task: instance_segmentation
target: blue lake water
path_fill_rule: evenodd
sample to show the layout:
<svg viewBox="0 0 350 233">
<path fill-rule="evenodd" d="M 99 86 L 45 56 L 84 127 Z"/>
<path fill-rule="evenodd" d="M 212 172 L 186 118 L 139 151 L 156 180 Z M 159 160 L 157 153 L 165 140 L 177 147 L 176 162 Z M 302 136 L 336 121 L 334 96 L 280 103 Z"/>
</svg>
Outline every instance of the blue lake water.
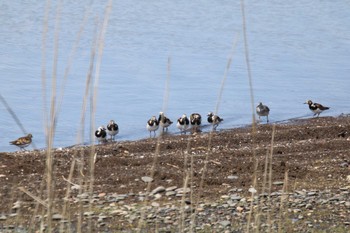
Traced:
<svg viewBox="0 0 350 233">
<path fill-rule="evenodd" d="M 222 82 L 229 57 L 232 52 L 232 60 L 217 113 L 226 120 L 219 128 L 224 129 L 249 124 L 252 120 L 248 75 L 245 60 L 241 5 L 239 1 L 169 1 L 150 1 L 121 0 L 113 2 L 105 39 L 98 86 L 95 126 L 106 125 L 112 118 L 120 125 L 120 132 L 116 140 L 133 140 L 150 137 L 145 125 L 148 119 L 162 110 L 174 121 L 184 113 L 198 112 L 204 116 L 210 111 L 215 111 Z M 245 1 L 246 26 L 255 105 L 261 101 L 271 107 L 270 120 L 275 122 L 297 117 L 313 117 L 304 103 L 308 98 L 332 108 L 320 116 L 336 116 L 342 113 L 349 113 L 350 61 L 350 27 L 349 1 L 340 1 L 303 0 L 299 1 Z M 33 133 L 35 146 L 40 149 L 45 147 L 42 81 L 43 28 L 46 9 L 48 10 L 48 25 L 46 45 L 47 106 L 51 92 L 55 45 L 54 41 L 57 4 L 56 0 L 47 8 L 44 1 L 0 1 L 0 8 L 0 62 L 0 94 L 4 97 L 28 132 Z M 81 126 L 80 120 L 86 80 L 90 63 L 91 49 L 94 39 L 96 22 L 102 22 L 107 1 L 74 1 L 62 0 L 59 29 L 57 83 L 59 97 L 66 66 L 70 65 L 56 128 L 54 147 L 66 147 L 77 143 L 77 134 L 81 127 L 85 129 L 84 142 L 90 142 L 90 104 L 86 111 L 86 124 Z M 24 134 L 0 101 L 0 151 L 14 151 L 18 149 L 7 143 Z M 71 54 L 81 29 L 81 36 L 73 58 Z M 168 74 L 168 58 L 170 66 L 168 95 L 165 94 Z M 169 129 L 169 133 L 178 133 L 174 123 Z M 167 101 L 163 104 L 165 96 Z"/>
</svg>

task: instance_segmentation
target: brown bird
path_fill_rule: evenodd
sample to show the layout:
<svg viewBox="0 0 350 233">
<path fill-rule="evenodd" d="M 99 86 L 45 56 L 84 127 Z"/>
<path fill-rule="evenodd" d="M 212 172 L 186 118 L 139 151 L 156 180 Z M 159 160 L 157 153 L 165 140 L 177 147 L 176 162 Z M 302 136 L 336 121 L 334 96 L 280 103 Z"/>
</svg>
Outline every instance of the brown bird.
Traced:
<svg viewBox="0 0 350 233">
<path fill-rule="evenodd" d="M 17 146 L 22 150 L 26 150 L 24 148 L 28 146 L 32 143 L 32 134 L 28 134 L 27 136 L 23 137 L 21 137 L 15 140 L 10 142 L 10 144 Z"/>
<path fill-rule="evenodd" d="M 266 116 L 267 118 L 267 122 L 269 122 L 268 116 L 270 111 L 269 107 L 265 105 L 264 105 L 260 102 L 258 106 L 256 108 L 256 112 L 258 115 L 260 121 L 260 117 L 262 116 Z"/>
</svg>

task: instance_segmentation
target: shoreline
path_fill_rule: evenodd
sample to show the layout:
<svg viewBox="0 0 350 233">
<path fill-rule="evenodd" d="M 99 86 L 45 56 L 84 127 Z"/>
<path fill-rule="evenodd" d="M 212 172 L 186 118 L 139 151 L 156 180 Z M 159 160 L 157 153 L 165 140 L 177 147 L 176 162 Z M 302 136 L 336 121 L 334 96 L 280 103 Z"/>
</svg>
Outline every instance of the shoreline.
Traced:
<svg viewBox="0 0 350 233">
<path fill-rule="evenodd" d="M 311 117 L 308 115 L 298 117 L 294 117 L 289 119 L 266 123 L 267 122 L 260 123 L 259 120 L 256 120 L 256 126 L 262 125 L 269 126 L 275 125 L 296 124 L 315 119 L 322 118 L 336 118 L 334 119 L 350 116 L 350 113 L 346 114 L 347 113 L 342 113 L 341 115 L 335 116 L 315 117 Z M 114 141 L 107 141 L 107 143 L 101 144 L 94 144 L 94 146 L 106 145 L 110 144 L 121 143 L 126 143 L 135 142 L 133 143 L 141 142 L 145 140 L 162 138 L 163 137 L 176 137 L 183 136 L 179 131 L 174 133 L 166 133 L 163 135 L 158 135 L 154 138 L 148 138 L 146 137 L 134 140 L 123 140 L 119 141 L 118 138 Z M 214 133 L 234 130 L 252 128 L 252 123 L 248 124 L 241 124 L 236 126 L 238 127 L 226 128 L 220 129 L 220 126 Z M 93 146 L 87 142 L 81 144 L 74 144 L 69 146 L 63 147 L 54 147 L 52 151 L 59 150 L 72 149 L 76 148 L 87 147 Z M 21 151 L 18 147 L 18 151 L 0 151 L 0 153 L 15 153 L 26 152 L 28 153 L 33 152 L 46 151 L 46 148 L 42 148 L 23 151 Z M 210 124 L 206 124 L 202 126 L 201 125 L 201 129 L 212 127 Z M 192 134 L 190 128 L 186 132 L 185 136 L 189 136 Z M 203 134 L 209 134 L 212 132 L 210 131 L 203 131 L 197 132 Z M 160 133 L 160 129 L 156 132 Z"/>
<path fill-rule="evenodd" d="M 93 200 L 91 204 L 94 210 L 91 214 L 83 215 L 83 222 L 89 221 L 89 216 L 93 216 L 94 231 L 115 232 L 132 232 L 136 230 L 142 215 L 142 206 L 148 206 L 148 214 L 144 220 L 147 228 L 151 230 L 158 226 L 174 233 L 182 220 L 179 216 L 184 215 L 183 225 L 190 228 L 191 210 L 196 210 L 196 230 L 205 230 L 209 225 L 217 230 L 242 231 L 246 228 L 247 220 L 253 204 L 253 216 L 261 215 L 260 226 L 264 230 L 268 225 L 266 220 L 268 213 L 273 220 L 274 227 L 278 226 L 280 212 L 283 211 L 283 226 L 285 231 L 293 232 L 334 229 L 345 233 L 350 227 L 350 120 L 350 115 L 345 114 L 338 117 L 323 117 L 299 120 L 276 125 L 274 138 L 272 146 L 272 124 L 257 124 L 256 135 L 252 136 L 251 126 L 231 129 L 224 129 L 211 133 L 199 133 L 192 135 L 170 135 L 157 139 L 145 139 L 104 144 L 95 146 L 95 158 L 90 152 L 91 146 L 67 148 L 60 150 L 53 150 L 55 192 L 54 207 L 60 215 L 64 201 L 68 200 L 70 207 L 68 211 L 70 219 L 76 219 L 81 201 L 85 203 L 82 208 L 85 213 L 89 213 L 89 197 Z M 37 215 L 32 207 L 38 202 L 21 190 L 25 190 L 33 196 L 40 197 L 44 194 L 37 189 L 46 182 L 46 154 L 41 151 L 1 153 L 0 165 L 2 169 L 0 179 L 0 206 L 6 222 L 11 222 L 16 217 L 11 217 L 17 202 L 22 203 L 19 214 L 30 216 Z M 92 194 L 87 190 L 92 173 L 94 186 Z M 268 168 L 271 167 L 271 178 L 264 182 Z M 24 226 L 29 225 L 29 220 L 25 218 L 19 223 Z M 280 206 L 283 194 L 287 195 L 282 210 Z M 71 190 L 68 199 L 65 197 L 68 186 Z M 91 170 L 91 161 L 94 161 L 93 174 Z M 101 214 L 106 217 L 99 221 Z M 265 198 L 270 197 L 272 204 Z M 271 147 L 273 151 L 269 159 Z M 266 160 L 270 165 L 266 167 Z"/>
</svg>

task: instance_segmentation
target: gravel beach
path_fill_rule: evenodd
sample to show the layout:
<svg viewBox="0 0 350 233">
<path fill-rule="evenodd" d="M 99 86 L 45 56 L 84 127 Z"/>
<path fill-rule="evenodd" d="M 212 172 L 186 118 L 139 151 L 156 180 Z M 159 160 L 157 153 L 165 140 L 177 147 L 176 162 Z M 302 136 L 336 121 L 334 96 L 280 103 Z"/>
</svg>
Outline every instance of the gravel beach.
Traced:
<svg viewBox="0 0 350 233">
<path fill-rule="evenodd" d="M 350 232 L 350 115 L 343 114 L 337 117 L 325 117 L 302 119 L 274 124 L 263 124 L 207 133 L 196 132 L 185 135 L 171 135 L 165 134 L 159 137 L 135 141 L 112 142 L 94 146 L 75 146 L 68 148 L 58 148 L 53 150 L 53 204 L 52 227 L 54 232 L 89 232 L 169 232 L 278 232 Z M 47 227 L 47 211 L 48 205 L 46 183 L 46 151 L 38 150 L 9 153 L 0 153 L 0 232 L 39 232 Z"/>
</svg>

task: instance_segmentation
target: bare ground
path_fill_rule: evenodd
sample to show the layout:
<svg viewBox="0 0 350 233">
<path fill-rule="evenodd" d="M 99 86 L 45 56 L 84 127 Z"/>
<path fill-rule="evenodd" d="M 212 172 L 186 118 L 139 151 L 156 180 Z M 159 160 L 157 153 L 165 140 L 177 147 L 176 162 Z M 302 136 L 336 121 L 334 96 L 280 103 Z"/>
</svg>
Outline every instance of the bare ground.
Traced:
<svg viewBox="0 0 350 233">
<path fill-rule="evenodd" d="M 68 205 L 66 214 L 62 217 L 76 223 L 80 212 L 90 210 L 91 206 L 79 206 L 77 196 L 88 192 L 92 173 L 94 198 L 101 199 L 93 209 L 108 206 L 113 207 L 110 202 L 101 202 L 113 194 L 124 194 L 128 197 L 116 204 L 131 205 L 136 203 L 148 205 L 155 200 L 163 205 L 177 204 L 184 198 L 174 196 L 149 197 L 145 195 L 155 188 L 175 186 L 179 188 L 185 185 L 193 192 L 184 197 L 194 210 L 204 203 L 222 203 L 222 198 L 236 191 L 243 197 L 251 197 L 249 189 L 254 183 L 255 176 L 257 193 L 282 191 L 292 193 L 298 190 L 309 192 L 330 192 L 338 195 L 341 189 L 349 198 L 350 184 L 350 115 L 342 115 L 338 117 L 321 117 L 276 124 L 271 162 L 265 166 L 266 157 L 271 153 L 272 131 L 272 124 L 258 124 L 254 133 L 251 126 L 208 133 L 199 133 L 184 135 L 164 135 L 160 138 L 108 143 L 103 145 L 66 148 L 53 151 L 54 169 L 54 213 L 63 214 L 64 199 Z M 32 216 L 38 216 L 45 213 L 46 187 L 46 151 L 26 151 L 28 152 L 0 153 L 0 214 L 5 217 L 0 222 L 0 228 L 23 226 L 37 226 L 39 217 L 33 221 Z M 329 215 L 322 213 L 322 224 L 315 224 L 309 219 L 318 230 L 335 229 L 328 219 L 345 232 L 349 229 L 350 215 L 350 207 L 345 206 L 350 200 L 346 200 L 330 208 L 339 209 L 339 214 Z M 138 227 L 140 216 L 131 222 L 127 217 L 117 215 L 110 219 L 100 226 L 94 222 L 92 231 L 132 231 Z M 271 191 L 262 189 L 264 185 L 265 170 L 271 165 L 272 173 L 271 186 Z M 247 213 L 243 216 L 239 216 L 243 225 L 230 224 L 228 229 L 243 229 L 249 217 L 249 201 L 246 205 Z M 162 221 L 164 226 L 182 222 L 180 218 L 171 222 Z M 154 181 L 148 184 L 141 179 L 146 176 L 152 177 Z M 146 221 L 151 225 L 143 228 L 153 232 L 153 221 Z M 87 227 L 87 217 L 82 216 L 82 226 Z M 284 227 L 290 231 L 297 231 L 298 227 Z M 231 209 L 240 212 L 237 206 L 233 205 Z M 169 232 L 176 232 L 173 227 L 168 227 Z M 197 215 L 202 209 L 192 211 Z M 214 225 L 209 219 L 205 224 Z M 66 197 L 68 187 L 72 189 Z M 21 205 L 14 208 L 18 200 Z M 94 159 L 93 169 L 89 166 Z M 71 184 L 67 181 L 71 175 Z M 231 218 L 228 213 L 225 218 Z M 294 209 L 290 206 L 292 214 Z M 314 206 L 314 211 L 319 210 Z"/>
</svg>

